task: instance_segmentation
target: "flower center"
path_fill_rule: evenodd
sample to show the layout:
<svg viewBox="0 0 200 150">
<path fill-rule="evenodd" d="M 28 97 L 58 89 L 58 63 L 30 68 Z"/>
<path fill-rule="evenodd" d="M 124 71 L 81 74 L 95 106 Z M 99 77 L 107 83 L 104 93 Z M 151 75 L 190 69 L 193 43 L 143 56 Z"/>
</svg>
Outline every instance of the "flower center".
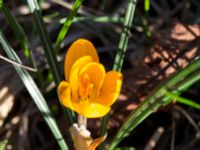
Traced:
<svg viewBox="0 0 200 150">
<path fill-rule="evenodd" d="M 93 91 L 94 86 L 95 85 L 90 82 L 90 78 L 88 74 L 84 74 L 82 75 L 81 75 L 79 79 L 80 80 L 79 84 L 80 82 L 79 87 L 79 94 L 78 92 L 79 96 L 79 102 L 83 102 L 88 101 Z"/>
</svg>

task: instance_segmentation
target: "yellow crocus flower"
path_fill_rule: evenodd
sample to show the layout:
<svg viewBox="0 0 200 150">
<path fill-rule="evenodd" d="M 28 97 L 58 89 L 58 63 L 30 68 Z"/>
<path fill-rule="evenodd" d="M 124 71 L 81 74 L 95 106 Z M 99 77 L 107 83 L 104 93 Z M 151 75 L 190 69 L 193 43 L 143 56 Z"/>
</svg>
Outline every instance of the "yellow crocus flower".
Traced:
<svg viewBox="0 0 200 150">
<path fill-rule="evenodd" d="M 122 73 L 115 71 L 110 71 L 106 73 L 103 65 L 99 63 L 99 59 L 95 48 L 91 42 L 85 39 L 79 39 L 73 43 L 68 50 L 66 55 L 64 67 L 65 75 L 65 80 L 60 83 L 58 87 L 58 91 L 60 102 L 65 106 L 71 109 L 81 115 L 87 118 L 98 118 L 103 116 L 107 114 L 111 109 L 111 105 L 115 102 L 119 95 L 121 89 L 122 81 Z"/>
</svg>

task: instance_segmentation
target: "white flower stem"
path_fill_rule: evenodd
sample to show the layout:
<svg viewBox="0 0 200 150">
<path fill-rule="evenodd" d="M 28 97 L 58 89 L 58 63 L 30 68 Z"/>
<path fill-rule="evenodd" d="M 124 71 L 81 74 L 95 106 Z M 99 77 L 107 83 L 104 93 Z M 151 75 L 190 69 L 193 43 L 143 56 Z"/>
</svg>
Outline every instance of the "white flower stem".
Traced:
<svg viewBox="0 0 200 150">
<path fill-rule="evenodd" d="M 87 128 L 87 118 L 83 117 L 85 116 L 79 115 L 78 116 L 78 123 L 79 127 L 82 125 L 86 126 L 84 127 Z"/>
</svg>

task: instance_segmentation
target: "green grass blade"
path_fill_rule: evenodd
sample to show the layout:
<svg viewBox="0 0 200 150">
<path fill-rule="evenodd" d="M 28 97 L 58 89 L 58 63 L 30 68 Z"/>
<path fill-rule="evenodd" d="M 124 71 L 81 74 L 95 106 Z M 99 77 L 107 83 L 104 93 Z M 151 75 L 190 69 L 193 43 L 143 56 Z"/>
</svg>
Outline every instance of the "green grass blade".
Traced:
<svg viewBox="0 0 200 150">
<path fill-rule="evenodd" d="M 32 14 L 33 14 L 35 24 L 36 24 L 38 32 L 40 36 L 41 41 L 44 48 L 44 51 L 46 55 L 47 59 L 48 62 L 53 75 L 54 80 L 57 86 L 60 83 L 61 79 L 61 73 L 59 67 L 59 65 L 57 61 L 56 55 L 55 53 L 51 42 L 47 31 L 40 11 L 39 6 L 36 0 L 27 0 L 29 6 Z"/>
<path fill-rule="evenodd" d="M 0 141 L 0 150 L 6 150 L 7 141 L 5 139 L 4 141 Z"/>
<path fill-rule="evenodd" d="M 144 0 L 144 10 L 147 12 L 149 12 L 150 8 L 150 0 Z"/>
<path fill-rule="evenodd" d="M 0 0 L 0 10 L 3 6 L 3 0 Z"/>
<path fill-rule="evenodd" d="M 165 82 L 158 86 L 143 102 L 139 105 L 135 111 L 130 114 L 126 121 L 122 126 L 115 137 L 110 146 L 109 150 L 113 150 L 122 139 L 129 135 L 130 132 L 140 123 L 147 117 L 161 106 L 163 106 L 171 102 L 172 100 L 171 96 L 165 96 L 166 92 L 167 92 L 174 87 L 176 87 L 176 89 L 172 91 L 173 94 L 177 94 L 184 91 L 190 87 L 191 85 L 200 80 L 200 73 L 198 72 L 193 75 L 191 75 L 191 74 L 200 69 L 200 59 L 198 59 L 184 69 L 180 71 Z M 186 80 L 185 81 L 182 79 L 186 78 Z"/>
<path fill-rule="evenodd" d="M 42 114 L 45 120 L 54 136 L 59 145 L 62 150 L 68 150 L 68 148 L 60 132 L 48 106 L 44 98 L 38 88 L 31 76 L 27 71 L 22 68 L 21 68 L 18 66 L 14 65 L 15 70 L 16 70 L 24 84 L 28 91 L 35 103 L 38 108 Z M 4 50 L 10 59 L 15 61 L 19 63 L 21 63 L 20 59 L 19 58 L 15 52 L 8 43 L 4 36 L 2 32 L 0 30 L 0 42 Z"/>
<path fill-rule="evenodd" d="M 45 54 L 45 55 L 47 58 L 48 63 L 50 67 L 50 69 L 52 73 L 54 80 L 56 84 L 57 87 L 61 80 L 61 74 L 58 62 L 56 56 L 56 55 L 51 42 L 46 28 L 39 8 L 38 2 L 35 0 L 27 0 L 29 6 L 32 14 L 33 14 L 34 20 L 35 23 L 41 39 Z M 74 113 L 70 110 L 66 108 L 66 112 L 69 124 L 70 127 L 73 124 L 74 120 Z"/>
<path fill-rule="evenodd" d="M 69 29 L 69 28 L 71 25 L 73 21 L 73 20 L 77 13 L 79 8 L 80 8 L 81 4 L 82 4 L 83 0 L 75 0 L 75 2 L 72 8 L 72 9 L 69 14 L 66 21 L 65 22 L 60 31 L 57 38 L 56 42 L 55 51 L 58 53 L 60 51 L 60 47 L 62 42 L 66 35 Z"/>
<path fill-rule="evenodd" d="M 165 95 L 168 96 L 176 101 L 176 102 L 184 104 L 192 107 L 198 109 L 200 109 L 200 104 L 195 102 L 191 100 L 180 96 L 176 94 L 174 94 L 170 92 L 166 92 Z"/>
<path fill-rule="evenodd" d="M 130 28 L 131 28 L 134 16 L 135 9 L 137 0 L 129 0 L 128 7 L 125 15 L 125 19 L 123 28 L 123 32 L 121 33 L 120 42 L 119 40 L 118 50 L 116 55 L 114 65 L 112 70 L 121 71 L 122 66 L 126 50 L 127 50 L 127 48 L 129 37 Z M 103 118 L 102 123 L 101 135 L 104 135 L 107 131 L 109 118 L 109 114 Z M 105 147 L 104 142 L 100 147 L 101 150 L 104 149 L 105 149 Z"/>
<path fill-rule="evenodd" d="M 122 66 L 126 50 L 127 50 L 127 47 L 130 34 L 130 28 L 131 28 L 134 16 L 136 4 L 137 0 L 129 0 L 127 11 L 126 11 L 124 24 L 123 31 L 121 34 L 120 41 L 119 40 L 118 50 L 115 58 L 115 62 L 113 68 L 113 70 L 120 71 L 121 71 Z"/>
<path fill-rule="evenodd" d="M 28 59 L 30 56 L 30 51 L 28 41 L 24 32 L 21 26 L 17 20 L 15 18 L 11 12 L 8 8 L 6 4 L 4 3 L 2 3 L 2 7 L 0 7 L 1 8 L 0 10 L 2 11 L 10 25 L 11 25 L 11 27 L 15 34 L 24 52 L 24 54 Z"/>
<path fill-rule="evenodd" d="M 93 21 L 91 22 L 107 23 L 109 22 L 110 23 L 118 23 L 122 24 L 124 22 L 124 18 L 123 18 L 119 16 L 99 16 L 101 17 L 93 16 L 86 16 L 84 17 L 76 17 L 73 19 L 73 23 L 82 22 L 91 21 L 89 22 Z M 66 22 L 67 18 L 64 18 L 60 19 L 59 23 L 64 24 Z"/>
</svg>

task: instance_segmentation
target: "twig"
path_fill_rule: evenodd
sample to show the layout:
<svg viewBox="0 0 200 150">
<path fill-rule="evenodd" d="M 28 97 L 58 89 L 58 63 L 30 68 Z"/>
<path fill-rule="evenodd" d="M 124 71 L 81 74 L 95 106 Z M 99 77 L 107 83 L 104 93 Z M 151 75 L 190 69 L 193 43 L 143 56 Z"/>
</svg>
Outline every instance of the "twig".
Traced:
<svg viewBox="0 0 200 150">
<path fill-rule="evenodd" d="M 73 5 L 69 3 L 62 0 L 51 0 L 52 2 L 62 6 L 70 10 L 72 9 Z M 78 11 L 78 13 L 84 15 L 88 15 L 88 13 L 87 13 L 80 8 Z"/>
<path fill-rule="evenodd" d="M 23 65 L 12 60 L 5 57 L 0 54 L 0 59 L 1 59 L 7 62 L 20 67 L 33 72 L 37 72 L 38 70 L 37 69 L 26 66 Z"/>
<path fill-rule="evenodd" d="M 171 144 L 171 150 L 174 150 L 175 140 L 176 128 L 176 124 L 175 115 L 174 108 L 172 108 L 172 131 Z"/>
<path fill-rule="evenodd" d="M 145 150 L 153 150 L 156 145 L 156 144 L 160 138 L 161 136 L 164 132 L 164 128 L 162 127 L 161 127 L 157 128 L 157 129 L 153 135 L 144 149 Z"/>
<path fill-rule="evenodd" d="M 194 128 L 197 132 L 200 132 L 200 130 L 198 126 L 190 115 L 182 108 L 178 106 L 173 107 L 178 111 L 181 112 L 188 121 Z"/>
</svg>

